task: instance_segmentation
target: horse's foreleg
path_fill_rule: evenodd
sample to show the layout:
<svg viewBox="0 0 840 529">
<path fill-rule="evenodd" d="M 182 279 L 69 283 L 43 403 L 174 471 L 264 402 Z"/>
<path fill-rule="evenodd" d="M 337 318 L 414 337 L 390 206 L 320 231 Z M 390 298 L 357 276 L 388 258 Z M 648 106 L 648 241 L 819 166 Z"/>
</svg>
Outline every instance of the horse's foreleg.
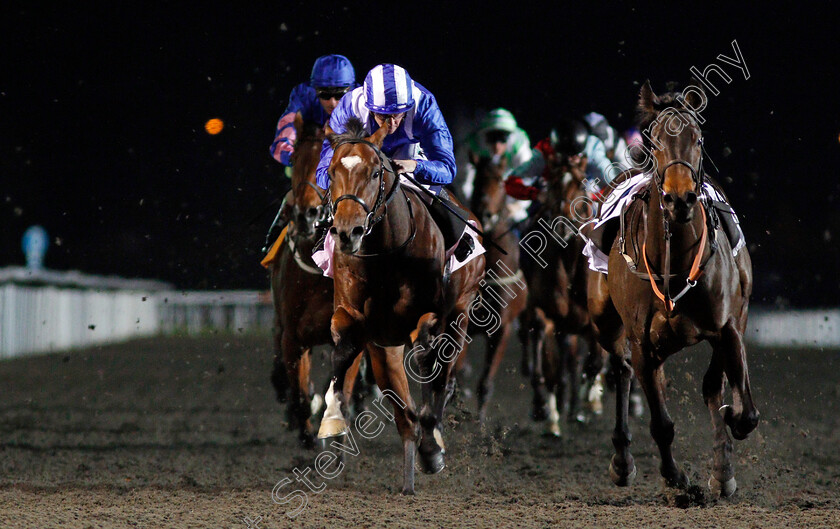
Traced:
<svg viewBox="0 0 840 529">
<path fill-rule="evenodd" d="M 727 430 L 726 425 L 720 410 L 723 403 L 725 378 L 722 354 L 719 349 L 715 349 L 712 355 L 711 362 L 703 380 L 703 396 L 710 413 L 713 429 L 714 443 L 713 448 L 714 454 L 713 471 L 708 483 L 712 493 L 725 497 L 731 496 L 735 491 L 737 487 L 731 462 L 732 448 L 732 441 Z"/>
<path fill-rule="evenodd" d="M 633 369 L 630 364 L 626 343 L 626 339 L 622 336 L 613 344 L 614 349 L 610 353 L 610 361 L 616 377 L 616 422 L 612 438 L 613 444 L 616 452 L 611 461 L 609 470 L 611 478 L 617 486 L 628 486 L 634 481 L 637 472 L 632 454 L 629 448 L 632 438 L 629 426 L 628 412 L 630 388 L 633 373 Z"/>
<path fill-rule="evenodd" d="M 543 312 L 539 311 L 540 315 L 533 320 L 533 327 L 530 332 L 529 341 L 530 349 L 527 354 L 532 358 L 531 383 L 533 389 L 532 412 L 532 419 L 538 422 L 545 421 L 549 417 L 548 403 L 549 397 L 544 370 L 544 357 L 546 353 L 546 336 L 553 336 L 553 325 L 543 317 Z M 551 352 L 549 344 L 548 355 Z"/>
<path fill-rule="evenodd" d="M 374 403 L 376 407 L 387 396 L 392 402 L 397 429 L 402 439 L 404 452 L 403 483 L 402 494 L 414 494 L 414 486 L 415 476 L 414 472 L 416 443 L 418 435 L 416 420 L 415 406 L 410 394 L 408 383 L 403 363 L 403 347 L 395 347 L 383 348 L 370 344 L 368 348 L 372 371 L 383 395 Z"/>
<path fill-rule="evenodd" d="M 665 383 L 664 365 L 661 361 L 648 358 L 639 346 L 634 346 L 633 363 L 649 405 L 651 414 L 650 427 L 650 432 L 658 447 L 661 458 L 660 473 L 664 479 L 667 486 L 675 488 L 686 489 L 689 484 L 687 476 L 678 466 L 673 457 L 671 446 L 674 438 L 674 424 L 668 412 L 664 393 Z"/>
<path fill-rule="evenodd" d="M 741 332 L 735 326 L 731 318 L 721 331 L 721 339 L 712 343 L 715 350 L 720 350 L 723 360 L 724 368 L 732 390 L 733 400 L 732 406 L 726 406 L 721 410 L 724 414 L 724 420 L 730 428 L 733 437 L 738 440 L 743 440 L 757 427 L 760 415 L 752 400 L 745 348 Z"/>
<path fill-rule="evenodd" d="M 325 399 L 327 407 L 324 413 L 318 434 L 318 439 L 323 439 L 345 435 L 347 431 L 347 424 L 345 418 L 348 412 L 348 400 L 345 392 L 347 388 L 352 389 L 353 381 L 347 385 L 347 374 L 360 354 L 364 346 L 362 329 L 360 316 L 355 318 L 343 307 L 337 307 L 331 320 L 331 331 L 335 346 L 332 355 L 332 369 L 333 373 Z"/>
</svg>

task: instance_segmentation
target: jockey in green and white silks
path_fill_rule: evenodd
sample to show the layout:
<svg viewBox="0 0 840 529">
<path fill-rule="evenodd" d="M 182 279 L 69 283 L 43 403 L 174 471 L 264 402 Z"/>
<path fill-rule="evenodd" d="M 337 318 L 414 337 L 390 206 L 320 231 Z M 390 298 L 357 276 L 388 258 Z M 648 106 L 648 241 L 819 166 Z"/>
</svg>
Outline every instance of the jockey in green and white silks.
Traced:
<svg viewBox="0 0 840 529">
<path fill-rule="evenodd" d="M 481 121 L 476 129 L 466 140 L 466 146 L 470 153 L 481 158 L 491 158 L 494 164 L 500 164 L 504 159 L 505 165 L 508 170 L 519 166 L 531 159 L 532 155 L 529 136 L 526 131 L 519 127 L 513 114 L 504 108 L 497 108 L 487 113 Z M 475 172 L 475 168 L 469 161 L 464 167 L 461 189 L 462 194 L 469 201 L 473 192 Z"/>
</svg>

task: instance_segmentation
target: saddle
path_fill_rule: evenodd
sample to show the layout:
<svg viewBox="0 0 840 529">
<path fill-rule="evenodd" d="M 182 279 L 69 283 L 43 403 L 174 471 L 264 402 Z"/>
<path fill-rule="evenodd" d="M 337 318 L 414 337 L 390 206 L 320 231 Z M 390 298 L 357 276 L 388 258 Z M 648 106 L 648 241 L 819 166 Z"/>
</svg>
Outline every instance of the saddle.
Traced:
<svg viewBox="0 0 840 529">
<path fill-rule="evenodd" d="M 624 189 L 616 189 L 605 203 L 600 217 L 589 222 L 583 232 L 589 238 L 583 252 L 589 259 L 589 268 L 606 274 L 608 257 L 616 238 L 620 236 L 625 226 L 633 222 L 633 211 L 639 212 L 641 208 L 631 208 L 633 204 L 640 200 L 648 201 L 649 197 L 648 185 L 650 181 L 646 175 L 642 174 L 633 177 Z M 734 257 L 746 244 L 744 235 L 735 212 L 725 195 L 718 185 L 707 178 L 704 184 L 701 198 L 706 206 L 711 229 L 721 228 L 728 240 Z"/>
</svg>

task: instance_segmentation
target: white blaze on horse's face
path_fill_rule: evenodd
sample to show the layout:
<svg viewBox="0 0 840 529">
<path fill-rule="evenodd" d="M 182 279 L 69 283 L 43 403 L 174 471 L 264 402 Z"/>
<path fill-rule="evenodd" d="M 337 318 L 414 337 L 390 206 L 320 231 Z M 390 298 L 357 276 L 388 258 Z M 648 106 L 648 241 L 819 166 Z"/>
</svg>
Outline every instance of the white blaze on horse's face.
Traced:
<svg viewBox="0 0 840 529">
<path fill-rule="evenodd" d="M 347 156 L 343 157 L 340 161 L 346 169 L 351 170 L 362 161 L 360 156 L 354 155 L 352 156 Z"/>
</svg>

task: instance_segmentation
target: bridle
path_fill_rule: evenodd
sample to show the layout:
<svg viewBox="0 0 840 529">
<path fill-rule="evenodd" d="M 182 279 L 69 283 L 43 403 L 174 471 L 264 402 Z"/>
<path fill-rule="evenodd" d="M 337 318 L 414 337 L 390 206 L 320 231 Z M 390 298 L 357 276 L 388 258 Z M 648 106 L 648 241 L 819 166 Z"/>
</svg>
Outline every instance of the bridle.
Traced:
<svg viewBox="0 0 840 529">
<path fill-rule="evenodd" d="M 698 142 L 701 150 L 699 163 L 696 169 L 686 160 L 678 159 L 669 161 L 661 170 L 657 169 L 654 174 L 654 185 L 659 193 L 659 208 L 661 213 L 665 243 L 665 258 L 664 269 L 661 275 L 663 282 L 662 291 L 658 288 L 651 272 L 646 253 L 646 240 L 642 247 L 642 257 L 650 284 L 655 295 L 665 304 L 666 314 L 670 316 L 675 307 L 676 302 L 686 294 L 689 290 L 697 285 L 698 278 L 703 274 L 705 265 L 702 259 L 708 237 L 708 218 L 706 212 L 708 206 L 704 204 L 703 186 L 705 182 L 705 177 L 703 169 L 703 161 L 704 153 L 702 135 Z M 686 280 L 686 286 L 673 298 L 670 294 L 670 268 L 671 254 L 670 247 L 671 235 L 670 224 L 665 214 L 663 200 L 666 194 L 664 190 L 664 180 L 667 169 L 676 165 L 681 165 L 686 167 L 690 170 L 702 217 L 702 232 L 699 247 Z M 715 246 L 713 243 L 707 263 L 715 253 Z M 688 110 L 675 110 L 675 112 L 691 114 Z M 645 215 L 645 231 L 647 231 L 647 215 Z"/>
<path fill-rule="evenodd" d="M 374 144 L 366 140 L 360 139 L 347 139 L 337 142 L 333 147 L 335 153 L 342 144 L 363 144 L 373 149 L 379 160 L 379 167 L 371 174 L 371 179 L 379 179 L 379 186 L 376 198 L 372 207 L 367 204 L 361 197 L 353 194 L 345 194 L 338 197 L 334 201 L 330 201 L 330 189 L 322 200 L 327 203 L 328 209 L 327 216 L 330 224 L 334 218 L 338 205 L 341 201 L 348 200 L 358 203 L 367 212 L 363 226 L 364 231 L 362 238 L 370 234 L 374 226 L 384 219 L 387 213 L 387 208 L 397 194 L 397 190 L 401 190 L 409 209 L 411 230 L 409 237 L 401 245 L 386 252 L 368 254 L 356 253 L 350 255 L 361 257 L 370 257 L 383 255 L 401 250 L 413 241 L 416 235 L 416 226 L 410 201 L 401 187 L 400 179 L 393 166 L 393 162 Z M 385 192 L 385 171 L 394 175 L 394 182 L 389 191 Z M 376 214 L 381 208 L 381 214 Z"/>
</svg>

